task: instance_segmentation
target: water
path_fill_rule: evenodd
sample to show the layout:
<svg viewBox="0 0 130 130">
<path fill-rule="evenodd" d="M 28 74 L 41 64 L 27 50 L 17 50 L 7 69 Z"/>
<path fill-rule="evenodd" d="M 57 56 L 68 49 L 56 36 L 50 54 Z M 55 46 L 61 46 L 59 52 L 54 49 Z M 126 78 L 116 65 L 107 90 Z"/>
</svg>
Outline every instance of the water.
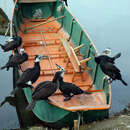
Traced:
<svg viewBox="0 0 130 130">
<path fill-rule="evenodd" d="M 129 53 L 130 45 L 130 40 L 129 36 L 130 32 L 130 25 L 129 27 L 130 19 L 130 1 L 128 0 L 108 0 L 110 1 L 102 0 L 99 1 L 95 0 L 80 0 L 80 2 L 77 0 L 68 0 L 69 7 L 73 14 L 77 17 L 81 24 L 87 31 L 98 49 L 100 53 L 105 49 L 103 48 L 110 47 L 112 50 L 112 55 L 117 54 L 115 53 L 121 52 L 122 56 L 117 60 L 116 64 L 121 70 L 122 75 L 124 79 L 128 84 L 126 88 L 120 81 L 116 81 L 112 83 L 112 106 L 110 112 L 112 114 L 121 110 L 129 103 L 130 96 L 129 92 L 130 92 L 129 84 L 130 84 L 129 78 L 130 72 L 129 68 L 130 64 L 129 59 L 130 51 Z M 0 109 L 0 129 L 5 128 L 9 129 L 10 128 L 17 128 L 20 126 L 19 125 L 15 108 L 7 103 Z M 8 72 L 4 71 L 6 70 L 0 71 L 1 90 L 0 93 L 0 102 L 3 101 L 5 97 L 9 94 L 12 89 L 12 69 Z M 10 53 L 2 53 L 2 51 L 0 48 L 0 66 L 2 66 L 7 60 Z M 4 0 L 0 0 L 0 7 L 2 6 L 2 2 L 4 2 Z M 10 13 L 11 12 L 7 10 L 8 15 L 9 13 L 9 18 L 11 17 Z M 7 6 L 4 6 L 4 10 L 6 10 Z M 13 4 L 11 4 L 10 7 L 11 9 Z M 1 41 L 1 36 L 0 39 Z"/>
<path fill-rule="evenodd" d="M 18 118 L 17 120 L 17 115 L 15 107 L 14 107 L 10 105 L 8 104 L 10 103 L 6 103 L 1 107 L 0 108 L 0 130 L 3 128 L 9 129 L 12 128 L 17 128 L 19 127 Z M 7 72 L 6 70 L 2 70 L 2 72 L 0 69 L 0 88 L 1 86 L 0 95 L 0 104 L 4 99 L 5 97 L 9 96 L 10 92 L 12 91 L 13 85 L 12 73 L 12 69 L 11 69 Z M 0 49 L 0 67 L 4 65 L 7 62 L 8 58 L 8 57 L 11 53 L 12 52 L 3 53 L 2 49 Z M 1 36 L 0 37 L 0 43 L 4 43 L 4 41 L 8 38 L 5 38 Z"/>
<path fill-rule="evenodd" d="M 116 64 L 121 71 L 123 79 L 129 84 L 126 88 L 120 81 L 116 81 L 112 83 L 112 106 L 110 112 L 113 113 L 118 112 L 124 108 L 130 101 L 130 93 L 129 95 L 130 89 L 129 87 L 130 85 L 129 77 L 130 73 L 130 68 L 129 70 L 130 63 L 129 59 L 130 51 L 130 40 L 129 36 L 130 32 L 130 25 L 129 27 L 130 19 L 130 1 L 128 0 L 108 0 L 110 1 L 102 0 L 99 1 L 95 0 L 80 0 L 82 1 L 69 0 L 69 5 L 73 14 L 77 17 L 81 24 L 87 31 L 95 44 L 100 53 L 102 53 L 103 49 L 109 46 L 112 50 L 112 55 L 117 54 L 115 53 L 121 52 L 122 56 L 116 62 Z"/>
</svg>

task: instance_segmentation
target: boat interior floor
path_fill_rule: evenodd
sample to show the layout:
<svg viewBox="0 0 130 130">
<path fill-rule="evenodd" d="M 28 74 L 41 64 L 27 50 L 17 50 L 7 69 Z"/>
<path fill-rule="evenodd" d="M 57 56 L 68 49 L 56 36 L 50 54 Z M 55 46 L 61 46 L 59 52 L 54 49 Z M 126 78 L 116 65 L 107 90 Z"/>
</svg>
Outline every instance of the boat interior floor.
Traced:
<svg viewBox="0 0 130 130">
<path fill-rule="evenodd" d="M 26 70 L 28 68 L 33 66 L 34 64 L 34 59 L 35 55 L 39 54 L 43 54 L 49 56 L 49 58 L 47 59 L 42 60 L 40 63 L 41 68 L 41 72 L 40 76 L 37 81 L 33 84 L 34 88 L 38 83 L 48 80 L 52 80 L 53 77 L 55 72 L 58 71 L 56 64 L 57 64 L 65 68 L 66 72 L 64 76 L 64 81 L 67 82 L 71 82 L 75 84 L 85 91 L 91 91 L 95 90 L 94 86 L 90 77 L 87 69 L 86 69 L 82 72 L 80 72 L 80 60 L 82 60 L 82 56 L 77 56 L 77 54 L 75 58 L 76 53 L 73 55 L 73 51 L 67 51 L 67 49 L 64 45 L 63 40 L 70 46 L 74 49 L 74 45 L 70 42 L 72 41 L 68 41 L 69 37 L 64 31 L 61 27 L 61 25 L 52 17 L 51 17 L 45 21 L 42 21 L 42 25 L 40 20 L 36 21 L 26 20 L 22 26 L 21 31 L 19 34 L 23 39 L 23 43 L 21 47 L 24 47 L 25 51 L 27 52 L 29 56 L 29 60 L 22 64 L 21 67 L 22 71 Z M 56 90 L 58 91 L 53 95 L 48 98 L 50 99 L 52 104 L 58 107 L 71 111 L 81 111 L 102 109 L 107 108 L 106 95 L 105 97 L 104 91 L 100 91 L 94 92 L 91 94 L 82 94 L 73 96 L 69 101 L 64 101 L 64 98 L 60 90 Z M 75 56 L 73 61 L 73 58 L 70 62 L 69 54 Z M 78 68 L 74 68 L 74 64 L 76 64 Z M 48 22 L 52 20 L 55 20 L 52 22 Z M 75 73 L 76 70 L 76 75 Z"/>
</svg>

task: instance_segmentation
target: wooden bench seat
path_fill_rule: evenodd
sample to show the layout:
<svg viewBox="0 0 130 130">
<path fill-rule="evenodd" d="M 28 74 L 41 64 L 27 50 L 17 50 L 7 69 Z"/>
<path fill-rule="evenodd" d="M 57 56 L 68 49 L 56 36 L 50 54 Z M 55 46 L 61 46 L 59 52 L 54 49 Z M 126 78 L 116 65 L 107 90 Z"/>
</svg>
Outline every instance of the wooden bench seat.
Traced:
<svg viewBox="0 0 130 130">
<path fill-rule="evenodd" d="M 83 72 L 82 69 L 82 64 L 88 62 L 91 58 L 91 57 L 81 60 L 79 60 L 77 54 L 76 56 L 76 52 L 78 52 L 78 50 L 82 47 L 84 46 L 82 44 L 80 47 L 72 48 L 72 47 L 67 40 L 66 40 L 62 38 L 61 41 L 61 43 L 65 50 L 68 57 L 67 66 L 70 61 L 74 69 L 72 81 L 74 81 L 74 78 L 77 73 L 79 73 Z M 90 70 L 91 70 L 91 69 L 86 66 L 87 69 Z"/>
</svg>

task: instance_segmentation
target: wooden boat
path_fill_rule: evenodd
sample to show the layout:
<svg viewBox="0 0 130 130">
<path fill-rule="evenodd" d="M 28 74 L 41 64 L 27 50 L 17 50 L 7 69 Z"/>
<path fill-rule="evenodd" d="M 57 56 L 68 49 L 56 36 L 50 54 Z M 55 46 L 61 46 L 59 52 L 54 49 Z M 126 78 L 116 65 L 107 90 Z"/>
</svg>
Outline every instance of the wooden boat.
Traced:
<svg viewBox="0 0 130 130">
<path fill-rule="evenodd" d="M 86 91 L 93 92 L 89 95 L 82 94 L 74 96 L 70 100 L 65 102 L 63 96 L 58 89 L 55 94 L 48 98 L 53 102 L 49 103 L 43 100 L 37 101 L 36 105 L 33 112 L 38 118 L 44 122 L 49 124 L 53 124 L 58 127 L 69 126 L 73 126 L 75 120 L 80 121 L 81 118 L 83 122 L 91 121 L 108 117 L 109 113 L 109 109 L 111 105 L 111 87 L 108 83 L 106 76 L 102 72 L 99 66 L 95 63 L 93 53 L 98 53 L 96 48 L 94 44 L 90 38 L 87 32 L 82 28 L 77 19 L 73 16 L 69 10 L 61 1 L 57 0 L 15 0 L 15 7 L 13 12 L 12 19 L 10 26 L 10 35 L 17 34 L 22 37 L 23 41 L 22 46 L 29 55 L 29 60 L 21 65 L 21 70 L 14 70 L 14 79 L 19 75 L 26 69 L 33 66 L 33 62 L 35 54 L 41 54 L 48 55 L 50 59 L 46 59 L 40 62 L 41 69 L 41 73 L 39 79 L 33 84 L 34 88 L 40 82 L 48 80 L 52 80 L 54 74 L 57 70 L 56 63 L 66 69 L 64 81 L 71 82 L 75 84 L 81 88 Z M 33 90 L 29 88 L 24 88 L 24 93 L 29 103 L 31 102 L 31 95 Z M 16 29 L 12 28 L 13 23 Z"/>
</svg>

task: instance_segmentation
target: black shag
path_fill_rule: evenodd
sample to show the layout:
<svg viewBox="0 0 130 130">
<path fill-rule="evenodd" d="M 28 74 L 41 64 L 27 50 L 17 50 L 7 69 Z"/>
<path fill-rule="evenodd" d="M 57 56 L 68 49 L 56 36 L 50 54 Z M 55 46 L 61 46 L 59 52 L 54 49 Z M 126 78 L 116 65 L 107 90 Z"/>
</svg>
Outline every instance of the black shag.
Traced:
<svg viewBox="0 0 130 130">
<path fill-rule="evenodd" d="M 35 62 L 34 60 L 35 63 L 33 68 L 29 68 L 24 71 L 21 76 L 16 82 L 16 87 L 12 92 L 11 94 L 15 94 L 18 89 L 21 88 L 28 87 L 32 87 L 32 84 L 39 78 L 40 74 L 40 66 L 39 61 L 44 58 L 48 58 L 48 56 L 38 55 L 35 56 Z"/>
<path fill-rule="evenodd" d="M 37 100 L 47 100 L 45 101 L 49 102 L 51 101 L 47 98 L 50 96 L 55 93 L 59 86 L 59 78 L 61 74 L 62 76 L 63 71 L 60 71 L 56 72 L 52 81 L 45 81 L 38 84 L 32 94 L 32 100 L 30 104 L 28 105 L 26 109 L 30 111 L 31 110 L 33 109 Z"/>
<path fill-rule="evenodd" d="M 74 84 L 73 83 L 65 82 L 63 81 L 64 75 L 64 74 L 63 72 L 61 76 L 60 74 L 59 80 L 59 84 L 60 84 L 59 88 L 65 98 L 64 101 L 66 101 L 70 100 L 72 96 L 81 94 L 85 93 L 83 94 L 91 94 L 91 92 L 86 92 L 84 91 L 80 88 Z M 57 66 L 60 70 L 64 70 L 62 67 L 56 64 Z"/>
<path fill-rule="evenodd" d="M 10 67 L 17 67 L 24 62 L 28 60 L 28 54 L 26 53 L 25 52 L 23 48 L 20 49 L 20 55 L 19 53 L 15 53 L 15 54 L 10 56 L 8 61 L 5 66 L 1 67 L 1 69 L 3 69 L 7 68 L 7 72 L 8 71 Z"/>
<path fill-rule="evenodd" d="M 110 57 L 106 55 L 102 55 L 95 57 L 95 59 L 96 63 L 101 64 L 99 63 L 104 61 L 105 62 L 106 61 L 111 63 L 114 64 L 116 59 L 120 57 L 121 55 L 121 53 L 116 54 L 114 57 Z"/>
<path fill-rule="evenodd" d="M 123 80 L 119 69 L 114 65 L 114 60 L 117 58 L 115 58 L 111 61 L 110 59 L 110 61 L 106 59 L 105 60 L 98 58 L 100 57 L 95 57 L 95 62 L 100 65 L 100 67 L 104 74 L 108 75 L 110 77 L 109 81 L 110 80 L 111 83 L 113 80 L 120 80 L 126 87 L 127 85 L 127 83 Z M 118 59 L 118 56 L 117 57 Z"/>
<path fill-rule="evenodd" d="M 5 52 L 12 50 L 14 50 L 18 48 L 22 43 L 22 38 L 18 36 L 12 36 L 14 37 L 10 37 L 8 41 L 7 40 L 5 45 L 0 44 L 1 47 L 4 51 Z"/>
<path fill-rule="evenodd" d="M 63 77 L 60 77 L 59 80 L 60 87 L 59 88 L 65 98 L 64 101 L 66 101 L 70 100 L 72 96 L 81 94 L 85 93 L 83 94 L 91 94 L 91 92 L 86 92 L 84 91 L 80 88 L 74 84 L 73 83 L 65 82 L 63 81 Z"/>
</svg>

